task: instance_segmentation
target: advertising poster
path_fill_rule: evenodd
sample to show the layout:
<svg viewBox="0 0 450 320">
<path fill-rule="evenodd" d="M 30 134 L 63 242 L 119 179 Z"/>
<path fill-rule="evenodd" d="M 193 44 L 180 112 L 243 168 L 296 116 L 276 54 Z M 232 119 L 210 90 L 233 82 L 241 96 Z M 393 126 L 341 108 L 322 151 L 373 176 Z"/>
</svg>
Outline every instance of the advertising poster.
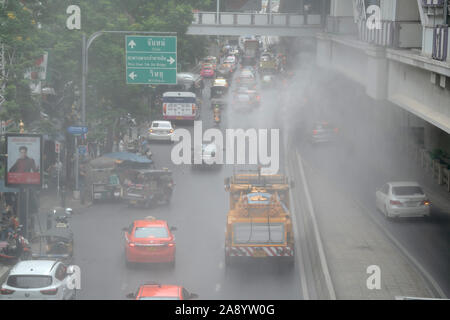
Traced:
<svg viewBox="0 0 450 320">
<path fill-rule="evenodd" d="M 6 186 L 41 186 L 42 174 L 41 170 L 42 166 L 42 136 L 35 134 L 6 134 L 7 152 L 8 155 L 6 163 L 7 172 L 6 173 Z"/>
</svg>

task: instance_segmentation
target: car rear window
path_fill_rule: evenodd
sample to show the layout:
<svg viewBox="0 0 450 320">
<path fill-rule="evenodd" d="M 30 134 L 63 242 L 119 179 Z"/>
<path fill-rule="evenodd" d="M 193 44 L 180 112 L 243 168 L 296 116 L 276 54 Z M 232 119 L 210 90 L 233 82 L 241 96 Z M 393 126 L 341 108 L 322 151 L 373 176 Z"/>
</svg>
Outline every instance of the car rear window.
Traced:
<svg viewBox="0 0 450 320">
<path fill-rule="evenodd" d="M 7 285 L 11 287 L 18 288 L 27 289 L 42 288 L 50 286 L 52 283 L 52 276 L 30 275 L 10 275 L 7 281 Z"/>
<path fill-rule="evenodd" d="M 414 195 L 423 195 L 424 193 L 421 187 L 417 186 L 401 186 L 397 187 L 393 187 L 392 192 L 395 195 L 401 196 Z"/>
<path fill-rule="evenodd" d="M 167 229 L 163 227 L 139 227 L 135 229 L 135 233 L 134 237 L 137 238 L 148 238 L 152 237 L 157 238 L 167 238 L 169 237 Z"/>
<path fill-rule="evenodd" d="M 329 123 L 318 123 L 314 125 L 317 130 L 330 130 L 332 129 L 332 125 Z"/>
</svg>

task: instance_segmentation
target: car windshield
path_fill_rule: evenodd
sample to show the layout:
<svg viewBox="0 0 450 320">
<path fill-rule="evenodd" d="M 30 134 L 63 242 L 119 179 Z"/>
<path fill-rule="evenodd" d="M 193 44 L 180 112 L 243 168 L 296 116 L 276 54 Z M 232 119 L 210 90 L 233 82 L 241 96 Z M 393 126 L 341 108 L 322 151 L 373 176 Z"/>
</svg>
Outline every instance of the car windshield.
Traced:
<svg viewBox="0 0 450 320">
<path fill-rule="evenodd" d="M 262 244 L 269 243 L 276 244 L 280 244 L 284 243 L 284 225 L 280 223 L 237 223 L 233 225 L 234 243 L 237 244 L 257 244 L 255 243 Z"/>
<path fill-rule="evenodd" d="M 399 187 L 393 187 L 392 192 L 395 195 L 399 196 L 418 195 L 424 195 L 424 193 L 420 186 L 401 186 Z"/>
<path fill-rule="evenodd" d="M 137 238 L 168 238 L 168 232 L 166 228 L 162 227 L 138 227 L 135 229 L 135 233 L 134 237 Z"/>
<path fill-rule="evenodd" d="M 152 126 L 154 128 L 170 128 L 170 124 L 168 123 L 156 122 L 158 123 L 153 123 Z"/>
<path fill-rule="evenodd" d="M 7 284 L 8 286 L 16 288 L 27 289 L 42 288 L 50 286 L 52 283 L 52 276 L 30 275 L 12 275 L 8 277 Z"/>
</svg>

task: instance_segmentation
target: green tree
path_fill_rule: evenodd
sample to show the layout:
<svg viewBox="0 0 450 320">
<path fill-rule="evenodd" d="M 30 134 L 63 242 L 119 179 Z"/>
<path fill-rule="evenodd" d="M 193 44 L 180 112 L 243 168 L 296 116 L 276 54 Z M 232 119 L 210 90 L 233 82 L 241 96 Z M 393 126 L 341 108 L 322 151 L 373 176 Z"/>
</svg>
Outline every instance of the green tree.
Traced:
<svg viewBox="0 0 450 320">
<path fill-rule="evenodd" d="M 38 106 L 32 98 L 30 91 L 30 80 L 24 79 L 24 75 L 27 70 L 33 66 L 35 60 L 41 56 L 43 52 L 37 37 L 38 32 L 37 28 L 43 7 L 39 0 L 30 0 L 28 1 L 6 1 L 0 5 L 0 43 L 3 47 L 4 53 L 4 75 L 0 73 L 0 86 L 3 90 L 3 94 L 6 101 L 1 105 L 0 116 L 2 120 L 12 119 L 17 122 L 22 118 L 25 122 L 29 122 L 36 117 L 39 112 Z"/>
<path fill-rule="evenodd" d="M 178 70 L 185 70 L 206 53 L 207 38 L 186 35 L 186 31 L 193 18 L 192 9 L 205 10 L 212 5 L 212 0 L 187 0 L 183 1 L 167 0 L 95 0 L 25 0 L 19 1 L 7 0 L 0 12 L 0 42 L 5 45 L 7 53 L 6 101 L 1 108 L 0 115 L 2 119 L 23 119 L 26 123 L 39 118 L 40 107 L 52 120 L 41 124 L 42 129 L 57 124 L 61 125 L 65 119 L 64 126 L 80 121 L 70 113 L 72 109 L 79 106 L 79 94 L 81 82 L 81 46 L 82 32 L 88 36 L 99 30 L 164 31 L 176 32 L 178 39 Z M 109 147 L 118 132 L 119 119 L 128 114 L 137 119 L 145 120 L 148 116 L 148 96 L 151 90 L 143 85 L 126 85 L 124 35 L 103 35 L 95 40 L 89 50 L 89 71 L 87 87 L 87 120 L 95 130 L 98 137 L 106 133 Z M 55 90 L 56 96 L 50 95 L 41 101 L 32 98 L 29 88 L 29 81 L 24 79 L 24 73 L 44 51 L 49 52 L 47 86 Z M 66 8 L 70 5 L 78 5 L 81 10 L 81 30 L 67 30 L 66 25 Z"/>
<path fill-rule="evenodd" d="M 176 1 L 172 0 L 130 0 L 126 1 L 114 0 L 89 1 L 85 0 L 72 1 L 48 0 L 44 3 L 49 14 L 44 17 L 39 36 L 41 42 L 50 52 L 49 64 L 53 70 L 51 84 L 57 92 L 61 93 L 65 84 L 72 82 L 80 85 L 81 53 L 81 37 L 83 32 L 88 36 L 98 30 L 118 30 L 168 32 L 176 32 L 178 37 L 178 70 L 186 70 L 187 66 L 192 66 L 199 57 L 205 54 L 207 39 L 200 37 L 186 36 L 186 31 L 193 18 L 192 10 L 210 4 L 209 0 Z M 120 118 L 128 114 L 137 119 L 146 120 L 149 114 L 148 103 L 149 87 L 142 85 L 126 85 L 124 35 L 112 34 L 104 34 L 93 42 L 89 50 L 89 71 L 87 87 L 87 121 L 95 125 L 98 137 L 101 132 L 107 133 L 108 147 L 112 146 L 112 140 L 118 137 Z M 65 28 L 65 10 L 69 4 L 78 4 L 81 9 L 81 31 L 70 31 Z M 60 110 L 68 110 L 76 100 L 76 96 L 67 96 Z"/>
</svg>

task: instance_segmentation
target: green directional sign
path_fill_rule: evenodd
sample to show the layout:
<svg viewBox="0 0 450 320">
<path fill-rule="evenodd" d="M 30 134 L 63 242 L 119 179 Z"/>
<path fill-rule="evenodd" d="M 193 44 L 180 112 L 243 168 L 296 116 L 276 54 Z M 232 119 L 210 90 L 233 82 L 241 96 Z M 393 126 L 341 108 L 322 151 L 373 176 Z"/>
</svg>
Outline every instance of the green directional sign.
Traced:
<svg viewBox="0 0 450 320">
<path fill-rule="evenodd" d="M 126 70 L 127 84 L 176 84 L 177 66 L 177 54 L 176 50 L 177 40 L 176 36 L 126 36 Z"/>
</svg>

